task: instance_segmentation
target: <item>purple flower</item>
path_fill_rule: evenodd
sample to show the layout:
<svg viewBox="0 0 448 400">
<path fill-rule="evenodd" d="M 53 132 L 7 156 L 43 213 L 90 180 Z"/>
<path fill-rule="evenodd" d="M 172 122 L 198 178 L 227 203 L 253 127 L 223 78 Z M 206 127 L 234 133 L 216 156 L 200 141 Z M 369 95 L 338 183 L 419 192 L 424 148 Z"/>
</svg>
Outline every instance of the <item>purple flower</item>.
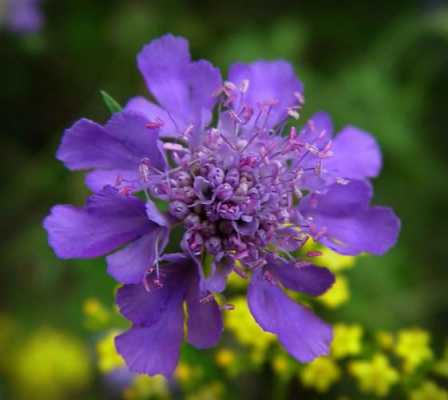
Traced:
<svg viewBox="0 0 448 400">
<path fill-rule="evenodd" d="M 390 208 L 369 206 L 372 192 L 368 179 L 378 175 L 381 165 L 381 155 L 375 140 L 368 134 L 354 127 L 347 127 L 334 137 L 330 116 L 321 112 L 314 115 L 301 130 L 284 128 L 289 118 L 297 118 L 304 102 L 303 87 L 290 64 L 283 61 L 260 61 L 250 64 L 236 64 L 231 67 L 228 81 L 223 82 L 217 69 L 205 61 L 191 61 L 186 40 L 168 34 L 146 46 L 138 56 L 138 65 L 157 104 L 140 97 L 133 99 L 104 126 L 83 119 L 66 131 L 57 155 L 71 170 L 89 170 L 86 183 L 94 192 L 85 207 L 56 206 L 45 222 L 51 245 L 59 256 L 66 258 L 84 258 L 104 255 L 121 246 L 127 246 L 107 257 L 109 274 L 125 285 L 119 292 L 117 300 L 122 314 L 135 325 L 117 339 L 117 347 L 133 371 L 150 374 L 161 373 L 169 375 L 175 367 L 183 334 L 183 302 L 188 306 L 188 341 L 198 347 L 208 347 L 218 342 L 222 320 L 213 294 L 225 290 L 227 276 L 233 272 L 251 277 L 248 293 L 248 302 L 255 319 L 263 329 L 276 334 L 289 353 L 304 363 L 328 352 L 332 336 L 331 329 L 307 308 L 295 303 L 283 292 L 284 288 L 315 296 L 322 294 L 334 283 L 334 277 L 328 270 L 296 259 L 294 255 L 310 237 L 342 254 L 356 255 L 365 252 L 382 255 L 396 242 L 400 221 Z M 180 245 L 184 255 L 162 255 L 170 229 L 179 225 L 186 228 Z M 207 253 L 212 260 L 209 274 L 201 263 Z M 158 212 L 156 202 L 168 202 L 167 213 Z M 133 196 L 133 192 L 144 192 L 146 201 Z"/>
<path fill-rule="evenodd" d="M 6 0 L 3 5 L 3 0 L 1 1 L 0 8 L 0 25 L 4 24 L 8 30 L 20 33 L 29 33 L 39 31 L 43 24 L 43 16 L 41 10 L 41 0 Z"/>
</svg>

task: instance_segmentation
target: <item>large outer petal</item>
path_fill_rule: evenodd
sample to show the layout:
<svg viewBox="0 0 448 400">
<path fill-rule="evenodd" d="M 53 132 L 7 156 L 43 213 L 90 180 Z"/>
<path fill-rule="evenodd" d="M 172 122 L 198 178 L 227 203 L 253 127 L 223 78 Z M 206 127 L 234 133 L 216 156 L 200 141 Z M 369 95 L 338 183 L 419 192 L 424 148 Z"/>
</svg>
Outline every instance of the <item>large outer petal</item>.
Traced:
<svg viewBox="0 0 448 400">
<path fill-rule="evenodd" d="M 299 209 L 303 216 L 312 219 L 313 228 L 312 233 L 326 232 L 318 239 L 325 245 L 342 254 L 355 255 L 363 252 L 367 252 L 378 255 L 383 254 L 393 246 L 397 239 L 400 227 L 400 220 L 390 208 L 368 206 L 372 193 L 371 186 L 365 181 L 352 181 L 345 185 L 333 184 L 325 194 L 319 195 L 313 194 L 303 199 L 299 205 Z"/>
<path fill-rule="evenodd" d="M 329 353 L 329 349 L 332 339 L 332 332 L 331 327 L 315 316 L 309 309 L 294 302 L 282 292 L 282 290 L 264 278 L 262 269 L 253 274 L 252 280 L 248 289 L 248 301 L 251 312 L 258 324 L 266 331 L 276 334 L 281 342 L 290 354 L 302 362 L 307 362 L 311 361 L 315 358 Z"/>
<path fill-rule="evenodd" d="M 180 348 L 183 337 L 183 292 L 174 292 L 166 304 L 158 320 L 150 324 L 137 325 L 115 339 L 116 346 L 118 353 L 122 355 L 131 371 L 151 375 L 162 374 L 168 377 L 174 372 L 179 358 Z"/>
<path fill-rule="evenodd" d="M 303 86 L 296 76 L 293 67 L 286 61 L 279 60 L 277 61 L 259 61 L 249 64 L 244 64 L 238 63 L 231 66 L 229 70 L 229 80 L 239 86 L 245 80 L 249 80 L 249 88 L 244 98 L 244 102 L 255 110 L 253 120 L 248 124 L 250 125 L 256 117 L 259 109 L 258 104 L 274 101 L 279 102 L 271 110 L 267 123 L 267 127 L 272 127 L 283 121 L 287 116 L 287 108 L 298 104 L 298 100 L 294 93 L 297 92 L 303 94 Z"/>
<path fill-rule="evenodd" d="M 325 162 L 325 169 L 334 176 L 352 179 L 361 179 L 378 176 L 382 163 L 381 153 L 378 145 L 373 137 L 367 133 L 352 126 L 347 126 L 336 136 L 333 142 L 332 147 L 333 156 L 329 157 Z"/>
<path fill-rule="evenodd" d="M 49 236 L 49 243 L 60 258 L 90 258 L 107 254 L 121 245 L 133 240 L 150 231 L 153 225 L 147 218 L 144 203 L 137 198 L 123 196 L 111 187 L 107 187 L 101 192 L 90 197 L 85 208 L 77 208 L 70 205 L 60 205 L 53 207 L 50 214 L 44 221 L 44 226 Z"/>
<path fill-rule="evenodd" d="M 168 239 L 168 229 L 155 226 L 146 234 L 117 252 L 107 257 L 107 272 L 117 281 L 124 284 L 141 283 L 147 270 L 154 265 L 156 254 L 156 244 L 159 250 L 158 253 L 161 254 L 167 243 Z"/>
<path fill-rule="evenodd" d="M 286 261 L 280 258 L 271 257 L 268 262 L 268 268 L 280 281 L 286 288 L 299 292 L 305 293 L 312 296 L 318 296 L 326 292 L 333 284 L 335 280 L 334 276 L 327 268 L 315 266 L 311 264 L 300 266 L 295 265 L 295 263 Z"/>
<path fill-rule="evenodd" d="M 199 287 L 199 279 L 195 278 L 193 281 L 186 298 L 188 310 L 188 341 L 197 348 L 207 348 L 212 347 L 217 344 L 221 336 L 223 329 L 222 315 L 219 307 L 215 299 L 201 302 L 201 297 Z"/>
<path fill-rule="evenodd" d="M 171 116 L 175 120 L 178 129 L 177 133 L 181 134 L 189 124 L 193 124 L 197 127 L 202 127 L 210 121 L 211 111 L 215 101 L 213 94 L 221 84 L 221 79 L 219 71 L 206 61 L 192 62 L 189 53 L 188 42 L 183 38 L 169 34 L 153 41 L 143 48 L 137 59 L 139 68 L 150 91 L 161 105 Z"/>
</svg>

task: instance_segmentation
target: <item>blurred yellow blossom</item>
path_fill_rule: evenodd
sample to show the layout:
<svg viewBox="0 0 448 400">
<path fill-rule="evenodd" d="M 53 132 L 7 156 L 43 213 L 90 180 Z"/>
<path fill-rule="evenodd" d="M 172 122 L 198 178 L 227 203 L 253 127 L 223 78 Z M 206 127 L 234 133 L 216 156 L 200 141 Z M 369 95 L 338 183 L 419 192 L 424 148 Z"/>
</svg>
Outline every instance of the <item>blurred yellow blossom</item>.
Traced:
<svg viewBox="0 0 448 400">
<path fill-rule="evenodd" d="M 299 376 L 304 386 L 313 388 L 320 393 L 326 393 L 332 385 L 339 380 L 341 373 L 339 366 L 337 365 L 335 361 L 328 357 L 320 357 L 308 364 L 300 371 Z"/>
<path fill-rule="evenodd" d="M 215 356 L 215 360 L 217 364 L 221 367 L 226 368 L 233 364 L 236 358 L 235 352 L 230 349 L 226 348 L 221 348 L 216 352 Z"/>
<path fill-rule="evenodd" d="M 286 354 L 282 353 L 279 353 L 274 356 L 271 361 L 271 364 L 274 371 L 280 378 L 288 379 L 291 374 L 292 370 L 292 366 L 289 358 Z"/>
<path fill-rule="evenodd" d="M 385 331 L 380 331 L 376 333 L 375 337 L 378 344 L 383 350 L 389 351 L 393 349 L 395 340 L 394 335 L 393 333 Z"/>
<path fill-rule="evenodd" d="M 350 294 L 348 282 L 346 278 L 340 275 L 336 275 L 336 280 L 332 287 L 323 295 L 318 297 L 318 300 L 322 302 L 326 306 L 329 308 L 336 308 L 345 303 L 349 300 Z"/>
<path fill-rule="evenodd" d="M 331 271 L 336 272 L 343 270 L 352 268 L 355 264 L 355 257 L 351 256 L 342 255 L 335 252 L 325 247 L 321 246 L 317 248 L 321 253 L 321 255 L 317 257 L 313 257 L 313 264 L 329 268 Z"/>
<path fill-rule="evenodd" d="M 162 400 L 169 399 L 170 395 L 167 380 L 163 376 L 159 375 L 151 377 L 144 375 L 138 375 L 134 380 L 131 386 L 124 391 L 123 396 L 123 400 L 141 400 L 158 399 Z"/>
<path fill-rule="evenodd" d="M 436 362 L 433 369 L 438 374 L 444 377 L 448 378 L 448 344 L 445 348 L 444 353 L 441 359 Z"/>
<path fill-rule="evenodd" d="M 99 368 L 102 373 L 108 373 L 115 369 L 123 367 L 125 365 L 124 361 L 121 356 L 117 352 L 115 346 L 115 338 L 120 332 L 115 330 L 106 334 L 101 340 L 97 342 L 96 349 L 98 357 L 98 364 Z"/>
<path fill-rule="evenodd" d="M 350 325 L 342 324 L 336 324 L 333 329 L 333 334 L 334 336 L 331 349 L 332 355 L 335 359 L 342 358 L 348 356 L 359 354 L 362 349 L 362 342 L 363 330 L 361 326 L 357 324 Z"/>
<path fill-rule="evenodd" d="M 25 341 L 16 352 L 13 374 L 17 391 L 17 398 L 40 400 L 48 400 L 65 399 L 70 397 L 70 392 L 84 388 L 89 382 L 92 376 L 88 353 L 82 342 L 76 338 L 50 328 L 42 328 Z"/>
<path fill-rule="evenodd" d="M 217 400 L 222 398 L 224 394 L 224 387 L 222 383 L 216 381 L 208 384 L 200 388 L 193 393 L 187 396 L 185 400 Z"/>
<path fill-rule="evenodd" d="M 86 317 L 85 323 L 86 327 L 93 330 L 95 329 L 99 329 L 105 325 L 109 321 L 110 317 L 110 313 L 98 299 L 92 297 L 85 300 L 83 304 L 83 312 Z"/>
<path fill-rule="evenodd" d="M 259 362 L 263 361 L 265 353 L 270 344 L 275 340 L 275 336 L 262 330 L 254 320 L 248 308 L 245 298 L 241 296 L 233 299 L 230 302 L 236 307 L 233 311 L 228 311 L 225 315 L 225 321 L 226 325 L 233 333 L 238 341 L 242 344 L 251 348 L 254 362 Z"/>
<path fill-rule="evenodd" d="M 386 356 L 379 353 L 373 356 L 372 360 L 368 361 L 354 361 L 349 364 L 349 372 L 357 379 L 361 391 L 365 393 L 371 393 L 383 398 L 389 393 L 390 387 L 398 381 L 399 377 L 398 373 L 390 364 Z"/>
<path fill-rule="evenodd" d="M 434 383 L 430 381 L 426 381 L 417 389 L 411 392 L 410 400 L 448 400 L 448 391 L 444 390 Z"/>
<path fill-rule="evenodd" d="M 412 328 L 399 331 L 398 335 L 397 344 L 395 350 L 396 354 L 402 358 L 404 362 L 404 370 L 407 372 L 411 372 L 419 365 L 423 362 L 432 358 L 433 354 L 430 345 L 430 337 L 429 333 L 419 328 Z"/>
</svg>

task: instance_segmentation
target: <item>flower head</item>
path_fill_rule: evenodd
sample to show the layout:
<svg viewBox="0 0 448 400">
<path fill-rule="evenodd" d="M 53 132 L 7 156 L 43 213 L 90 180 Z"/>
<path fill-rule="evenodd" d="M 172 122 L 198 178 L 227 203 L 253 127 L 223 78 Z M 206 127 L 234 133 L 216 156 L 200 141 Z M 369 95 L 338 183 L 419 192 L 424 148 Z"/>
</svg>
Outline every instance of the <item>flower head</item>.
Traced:
<svg viewBox="0 0 448 400">
<path fill-rule="evenodd" d="M 435 383 L 431 381 L 425 381 L 419 388 L 411 392 L 410 400 L 448 400 L 448 391 L 447 391 L 440 387 Z"/>
<path fill-rule="evenodd" d="M 130 100 L 122 112 L 116 113 L 104 127 L 84 118 L 66 132 L 56 156 L 71 170 L 90 169 L 85 183 L 95 192 L 83 209 L 57 205 L 45 222 L 53 249 L 63 258 L 86 258 L 107 254 L 123 244 L 128 245 L 107 258 L 109 274 L 125 285 L 117 297 L 121 311 L 135 326 L 117 339 L 117 347 L 133 370 L 152 374 L 160 372 L 168 374 L 174 369 L 182 336 L 183 302 L 188 304 L 189 341 L 201 348 L 217 343 L 221 329 L 219 312 L 213 294 L 225 290 L 228 274 L 235 272 L 242 277 L 251 277 L 248 292 L 249 308 L 256 321 L 264 330 L 275 334 L 291 355 L 304 363 L 328 352 L 332 336 L 331 329 L 307 308 L 292 301 L 284 292 L 284 288 L 315 296 L 323 294 L 334 282 L 333 273 L 306 260 L 297 260 L 291 255 L 311 238 L 341 254 L 354 255 L 364 252 L 383 254 L 395 243 L 400 221 L 389 208 L 369 206 L 373 191 L 367 179 L 377 175 L 381 165 L 380 151 L 373 137 L 350 125 L 333 138 L 331 119 L 324 113 L 316 113 L 301 130 L 286 128 L 287 121 L 297 117 L 304 102 L 303 87 L 286 61 L 258 61 L 251 64 L 234 64 L 230 69 L 228 80 L 223 83 L 219 71 L 208 62 L 191 60 L 186 39 L 167 35 L 146 45 L 138 56 L 138 66 L 157 104 L 140 97 Z M 174 226 L 183 226 L 184 232 L 180 245 L 185 256 L 163 255 L 169 232 Z M 167 202 L 166 213 L 159 212 L 159 202 Z M 144 192 L 146 201 L 134 196 L 134 192 Z"/>
<path fill-rule="evenodd" d="M 326 393 L 334 383 L 338 381 L 341 375 L 341 370 L 335 361 L 327 357 L 320 357 L 304 367 L 300 374 L 301 380 L 306 387 L 314 388 L 320 393 Z"/>
<path fill-rule="evenodd" d="M 386 396 L 390 392 L 390 387 L 398 381 L 399 377 L 398 373 L 390 364 L 386 356 L 380 353 L 373 355 L 372 361 L 354 361 L 350 363 L 349 368 L 350 373 L 358 380 L 360 388 L 364 393 L 372 393 L 380 397 Z"/>
<path fill-rule="evenodd" d="M 398 334 L 396 349 L 395 348 L 396 354 L 402 358 L 404 362 L 404 367 L 407 372 L 411 372 L 423 362 L 431 359 L 433 355 L 430 345 L 430 337 L 429 333 L 419 328 L 412 328 L 400 331 Z"/>
</svg>

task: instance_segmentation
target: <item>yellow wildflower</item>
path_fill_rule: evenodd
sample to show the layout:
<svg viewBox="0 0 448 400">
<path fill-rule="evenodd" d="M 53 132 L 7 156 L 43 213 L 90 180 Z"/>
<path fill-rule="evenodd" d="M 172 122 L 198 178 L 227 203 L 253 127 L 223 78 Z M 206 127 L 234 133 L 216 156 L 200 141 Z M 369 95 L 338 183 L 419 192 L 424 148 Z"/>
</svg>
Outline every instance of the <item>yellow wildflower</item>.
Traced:
<svg viewBox="0 0 448 400">
<path fill-rule="evenodd" d="M 342 255 L 337 253 L 333 251 L 328 248 L 322 247 L 317 248 L 321 253 L 321 255 L 317 257 L 313 257 L 313 264 L 329 268 L 331 271 L 336 272 L 343 270 L 352 268 L 355 264 L 355 257 L 351 256 Z"/>
<path fill-rule="evenodd" d="M 97 342 L 96 347 L 97 354 L 98 358 L 98 367 L 102 373 L 106 374 L 110 372 L 115 369 L 121 368 L 125 365 L 124 361 L 121 356 L 117 353 L 114 341 L 119 332 L 114 330 L 110 332 L 99 341 Z"/>
<path fill-rule="evenodd" d="M 159 375 L 151 377 L 144 375 L 138 375 L 134 380 L 131 386 L 124 391 L 123 396 L 124 400 L 157 399 L 169 399 L 170 397 L 168 385 L 167 380 L 163 376 Z"/>
<path fill-rule="evenodd" d="M 318 300 L 322 302 L 326 306 L 329 308 L 336 308 L 345 303 L 349 300 L 350 294 L 348 282 L 346 278 L 340 275 L 336 275 L 336 279 L 334 285 L 323 295 L 318 297 Z"/>
<path fill-rule="evenodd" d="M 225 348 L 220 348 L 215 355 L 215 360 L 217 364 L 221 367 L 225 368 L 228 367 L 233 364 L 236 358 L 235 354 L 232 350 Z"/>
<path fill-rule="evenodd" d="M 305 366 L 300 372 L 299 377 L 304 385 L 304 386 L 313 388 L 320 393 L 324 393 L 328 391 L 333 384 L 338 381 L 341 375 L 341 372 L 339 367 L 334 360 L 328 357 L 320 357 Z"/>
<path fill-rule="evenodd" d="M 84 301 L 83 308 L 83 312 L 86 317 L 85 323 L 86 327 L 93 330 L 98 329 L 102 327 L 108 322 L 110 317 L 110 313 L 98 299 L 94 298 L 89 298 Z"/>
<path fill-rule="evenodd" d="M 436 373 L 444 377 L 448 378 L 448 346 L 446 346 L 445 349 L 444 353 L 442 357 L 439 361 L 437 361 L 433 368 Z"/>
<path fill-rule="evenodd" d="M 404 370 L 407 372 L 411 372 L 424 361 L 431 359 L 433 355 L 430 346 L 430 337 L 429 333 L 419 328 L 413 328 L 400 331 L 398 335 L 397 345 L 395 350 L 396 354 L 402 358 L 404 362 Z"/>
<path fill-rule="evenodd" d="M 371 393 L 383 398 L 389 393 L 390 387 L 398 381 L 399 377 L 398 373 L 390 364 L 386 356 L 380 353 L 373 356 L 372 361 L 352 361 L 349 366 L 349 372 L 357 379 L 361 391 L 365 393 Z"/>
<path fill-rule="evenodd" d="M 356 324 L 351 325 L 341 324 L 336 324 L 333 329 L 334 338 L 331 346 L 332 356 L 337 359 L 342 358 L 348 356 L 359 354 L 362 349 L 362 340 L 363 330 L 361 326 Z"/>
<path fill-rule="evenodd" d="M 186 397 L 186 400 L 217 400 L 222 398 L 224 394 L 224 388 L 223 383 L 215 381 L 217 382 L 212 382 L 204 386 L 198 390 L 191 394 Z"/>
<path fill-rule="evenodd" d="M 448 400 L 448 391 L 445 390 L 439 387 L 438 385 L 431 381 L 426 381 L 417 389 L 411 392 L 410 400 Z"/>
<path fill-rule="evenodd" d="M 281 378 L 288 378 L 292 372 L 291 363 L 288 357 L 288 356 L 283 353 L 280 353 L 273 357 L 272 362 L 271 360 L 272 367 L 275 373 Z"/>
<path fill-rule="evenodd" d="M 376 333 L 376 340 L 379 346 L 384 350 L 389 351 L 393 349 L 395 340 L 394 335 L 395 334 L 385 331 L 380 331 Z"/>
<path fill-rule="evenodd" d="M 44 400 L 64 399 L 70 397 L 69 393 L 83 388 L 89 383 L 91 376 L 91 370 L 88 353 L 81 341 L 64 333 L 48 328 L 42 328 L 33 335 L 21 345 L 15 356 L 14 370 L 12 372 L 16 385 L 17 393 L 17 398 Z"/>
</svg>

